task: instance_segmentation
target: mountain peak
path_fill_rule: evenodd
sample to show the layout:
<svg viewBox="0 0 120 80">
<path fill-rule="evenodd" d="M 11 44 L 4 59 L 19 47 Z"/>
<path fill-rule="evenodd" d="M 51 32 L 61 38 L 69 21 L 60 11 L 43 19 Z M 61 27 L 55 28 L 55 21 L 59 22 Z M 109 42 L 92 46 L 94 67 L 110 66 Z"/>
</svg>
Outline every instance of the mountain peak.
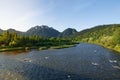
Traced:
<svg viewBox="0 0 120 80">
<path fill-rule="evenodd" d="M 58 36 L 63 37 L 67 37 L 74 34 L 75 33 L 77 33 L 77 30 L 73 28 L 68 28 L 66 29 Z"/>
<path fill-rule="evenodd" d="M 39 27 L 44 28 L 51 28 L 46 25 L 42 25 Z"/>
<path fill-rule="evenodd" d="M 51 28 L 46 25 L 42 25 L 40 26 L 38 25 L 32 28 L 39 29 L 39 28 L 42 29 L 47 29 Z"/>
<path fill-rule="evenodd" d="M 68 28 L 62 32 L 62 33 L 53 28 L 46 25 L 40 25 L 42 26 L 37 25 L 31 28 L 26 32 L 17 31 L 17 30 L 10 28 L 6 30 L 4 30 L 0 29 L 0 34 L 4 32 L 5 31 L 9 31 L 10 33 L 14 32 L 20 35 L 33 36 L 35 35 L 40 36 L 45 38 L 56 37 L 66 37 L 72 35 L 77 32 L 76 29 L 72 28 Z"/>
<path fill-rule="evenodd" d="M 11 32 L 12 31 L 13 32 L 17 30 L 10 28 L 6 30 Z"/>
<path fill-rule="evenodd" d="M 53 28 L 46 25 L 40 25 L 42 26 L 36 25 L 38 26 L 33 27 L 27 31 L 27 35 L 37 35 L 43 37 L 57 37 L 60 33 L 60 32 L 54 29 Z"/>
</svg>

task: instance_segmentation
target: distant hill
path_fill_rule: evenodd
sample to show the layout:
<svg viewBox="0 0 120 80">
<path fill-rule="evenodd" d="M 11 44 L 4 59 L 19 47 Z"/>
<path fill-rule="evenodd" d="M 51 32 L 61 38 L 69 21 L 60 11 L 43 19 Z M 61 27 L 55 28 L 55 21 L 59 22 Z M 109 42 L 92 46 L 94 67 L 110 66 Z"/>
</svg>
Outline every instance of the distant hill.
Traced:
<svg viewBox="0 0 120 80">
<path fill-rule="evenodd" d="M 68 28 L 64 30 L 59 36 L 59 37 L 66 38 L 64 37 L 69 37 L 69 36 L 74 34 L 77 33 L 76 29 Z"/>
<path fill-rule="evenodd" d="M 18 34 L 19 35 L 24 35 L 26 33 L 24 32 L 18 31 L 14 29 L 10 28 L 10 29 L 4 31 L 9 31 L 10 33 L 14 32 Z"/>
<path fill-rule="evenodd" d="M 0 34 L 4 32 L 2 31 L 4 30 L 0 29 Z"/>
<path fill-rule="evenodd" d="M 92 28 L 86 29 L 79 32 L 78 33 L 75 29 L 69 28 L 66 29 L 62 32 L 60 32 L 53 28 L 45 25 L 37 26 L 30 28 L 28 31 L 24 32 L 18 31 L 14 29 L 8 29 L 7 31 L 11 32 L 15 32 L 20 35 L 24 35 L 31 36 L 36 35 L 47 38 L 52 37 L 58 37 L 65 38 L 69 38 L 85 41 L 94 41 L 99 39 L 103 39 L 101 38 L 108 36 L 114 36 L 112 35 L 116 32 L 114 31 L 119 31 L 120 27 L 120 24 L 112 24 L 108 25 L 102 25 L 96 26 Z M 0 34 L 5 31 L 7 30 L 4 30 L 0 29 Z"/>
<path fill-rule="evenodd" d="M 26 32 L 26 35 L 31 35 L 29 36 L 34 35 L 36 35 L 47 38 L 52 37 L 59 37 L 57 36 L 61 33 L 60 32 L 52 28 L 45 25 L 41 25 L 43 26 L 37 26 L 33 27 Z"/>
<path fill-rule="evenodd" d="M 120 24 L 112 24 L 108 25 L 102 25 L 96 26 L 92 28 L 81 31 L 71 36 L 71 40 L 72 39 L 79 42 L 84 42 L 98 44 L 110 49 L 120 52 Z"/>
<path fill-rule="evenodd" d="M 11 32 L 15 32 L 19 35 L 33 36 L 34 35 L 40 36 L 46 38 L 55 37 L 59 37 L 63 38 L 68 37 L 71 35 L 72 35 L 77 32 L 75 29 L 69 28 L 65 30 L 62 32 L 60 32 L 53 28 L 45 25 L 40 25 L 42 26 L 36 26 L 29 29 L 28 31 L 24 32 L 18 31 L 14 29 L 11 28 L 7 30 L 4 30 L 0 29 L 0 34 L 4 32 L 5 31 L 9 31 L 11 34 Z"/>
<path fill-rule="evenodd" d="M 5 30 L 0 29 L 0 34 L 1 34 L 6 31 L 10 32 L 10 33 L 14 32 L 18 34 L 19 35 L 24 35 L 26 33 L 24 32 L 18 31 L 14 29 L 10 28 L 11 29 Z"/>
<path fill-rule="evenodd" d="M 111 24 L 109 25 L 102 25 L 96 26 L 92 28 L 83 30 L 83 31 L 78 32 L 78 33 L 73 35 L 74 37 L 78 37 L 82 39 L 83 38 L 90 38 L 97 39 L 103 36 L 111 36 L 115 33 L 114 32 L 120 29 L 120 24 Z"/>
</svg>

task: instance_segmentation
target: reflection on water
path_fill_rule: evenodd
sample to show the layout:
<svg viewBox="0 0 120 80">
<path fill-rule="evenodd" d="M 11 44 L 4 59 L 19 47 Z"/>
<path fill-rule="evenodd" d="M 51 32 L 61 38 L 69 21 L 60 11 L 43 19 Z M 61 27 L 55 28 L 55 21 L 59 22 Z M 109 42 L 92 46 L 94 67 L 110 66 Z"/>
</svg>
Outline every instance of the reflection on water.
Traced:
<svg viewBox="0 0 120 80">
<path fill-rule="evenodd" d="M 9 55 L 4 55 L 5 53 L 0 54 L 0 80 L 95 80 L 93 79 L 100 80 L 115 80 L 120 79 L 120 55 L 112 52 L 99 46 L 90 44 L 80 43 L 78 46 L 70 48 L 55 50 L 47 50 L 41 51 L 33 50 L 29 52 L 23 52 L 22 54 L 18 54 L 13 56 L 12 54 L 8 56 Z"/>
</svg>

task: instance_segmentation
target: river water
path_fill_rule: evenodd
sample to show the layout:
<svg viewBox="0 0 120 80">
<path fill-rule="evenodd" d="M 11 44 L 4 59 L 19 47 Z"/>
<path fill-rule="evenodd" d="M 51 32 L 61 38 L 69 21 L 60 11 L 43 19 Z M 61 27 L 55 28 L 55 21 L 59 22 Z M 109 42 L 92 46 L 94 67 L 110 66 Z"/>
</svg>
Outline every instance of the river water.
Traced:
<svg viewBox="0 0 120 80">
<path fill-rule="evenodd" d="M 0 80 L 120 80 L 120 54 L 116 52 L 109 50 L 97 45 L 89 44 L 85 43 L 81 43 L 75 47 L 68 48 L 55 50 L 46 50 L 40 51 L 36 50 L 32 50 L 28 52 L 20 52 L 22 53 L 16 52 L 1 52 L 0 55 Z"/>
</svg>

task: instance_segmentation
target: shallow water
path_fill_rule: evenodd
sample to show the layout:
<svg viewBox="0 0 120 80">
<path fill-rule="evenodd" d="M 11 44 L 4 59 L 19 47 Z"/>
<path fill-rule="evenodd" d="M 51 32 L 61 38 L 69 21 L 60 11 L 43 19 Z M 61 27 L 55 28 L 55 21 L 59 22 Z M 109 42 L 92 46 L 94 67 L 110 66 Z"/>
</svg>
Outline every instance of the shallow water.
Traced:
<svg viewBox="0 0 120 80">
<path fill-rule="evenodd" d="M 1 52 L 0 55 L 0 80 L 120 80 L 120 55 L 115 52 L 111 51 L 100 46 L 91 44 L 81 43 L 75 47 L 63 49 L 53 50 L 47 50 L 41 51 L 33 50 L 29 52 L 23 52 L 19 54 L 15 54 L 12 52 L 13 54 L 9 54 L 9 52 Z"/>
</svg>

